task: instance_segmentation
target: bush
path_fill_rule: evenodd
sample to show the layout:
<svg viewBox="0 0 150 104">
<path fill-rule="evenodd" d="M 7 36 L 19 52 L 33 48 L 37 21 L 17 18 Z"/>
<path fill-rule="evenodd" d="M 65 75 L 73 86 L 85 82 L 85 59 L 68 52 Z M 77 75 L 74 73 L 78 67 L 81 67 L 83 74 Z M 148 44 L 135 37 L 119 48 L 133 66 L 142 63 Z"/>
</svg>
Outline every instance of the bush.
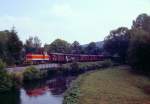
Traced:
<svg viewBox="0 0 150 104">
<path fill-rule="evenodd" d="M 26 68 L 24 72 L 23 73 L 24 81 L 29 81 L 34 80 L 41 79 L 42 75 L 41 77 L 41 73 L 40 70 L 36 69 L 36 68 L 32 66 L 27 68 Z"/>
<path fill-rule="evenodd" d="M 11 91 L 12 85 L 13 87 L 11 78 L 5 69 L 6 64 L 1 60 L 0 61 L 0 92 L 9 91 L 10 89 Z"/>
<path fill-rule="evenodd" d="M 12 73 L 10 74 L 12 81 L 14 90 L 15 89 L 16 89 L 20 88 L 23 83 L 23 76 L 22 72 L 14 72 L 16 73 Z"/>
<path fill-rule="evenodd" d="M 101 67 L 104 68 L 109 67 L 113 65 L 112 61 L 109 59 L 107 60 L 105 60 L 100 63 Z"/>
<path fill-rule="evenodd" d="M 79 68 L 79 66 L 77 62 L 74 62 L 70 64 L 71 69 L 74 70 L 78 70 Z"/>
</svg>

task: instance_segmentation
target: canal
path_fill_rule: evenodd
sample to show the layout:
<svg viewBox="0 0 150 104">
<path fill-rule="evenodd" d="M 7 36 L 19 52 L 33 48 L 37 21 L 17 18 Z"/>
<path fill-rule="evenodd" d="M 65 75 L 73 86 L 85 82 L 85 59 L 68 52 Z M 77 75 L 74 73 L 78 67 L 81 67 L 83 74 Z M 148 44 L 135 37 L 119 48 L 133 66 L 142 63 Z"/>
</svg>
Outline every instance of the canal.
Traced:
<svg viewBox="0 0 150 104">
<path fill-rule="evenodd" d="M 56 75 L 55 77 L 49 78 L 44 80 L 38 81 L 29 82 L 25 84 L 17 91 L 6 93 L 0 94 L 0 104 L 62 104 L 63 99 L 63 95 L 66 90 L 68 87 L 71 81 L 75 79 L 77 77 L 75 76 L 67 75 L 69 76 L 60 75 Z"/>
</svg>

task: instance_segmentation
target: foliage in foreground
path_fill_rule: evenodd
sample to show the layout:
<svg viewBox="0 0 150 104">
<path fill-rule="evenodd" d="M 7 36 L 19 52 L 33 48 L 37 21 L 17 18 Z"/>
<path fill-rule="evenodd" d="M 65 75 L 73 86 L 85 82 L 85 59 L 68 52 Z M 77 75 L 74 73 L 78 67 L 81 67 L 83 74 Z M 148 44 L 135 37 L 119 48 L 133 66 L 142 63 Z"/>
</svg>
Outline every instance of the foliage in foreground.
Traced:
<svg viewBox="0 0 150 104">
<path fill-rule="evenodd" d="M 8 91 L 11 90 L 12 86 L 13 86 L 11 78 L 5 69 L 5 63 L 2 62 L 2 60 L 0 60 L 0 92 Z"/>
</svg>

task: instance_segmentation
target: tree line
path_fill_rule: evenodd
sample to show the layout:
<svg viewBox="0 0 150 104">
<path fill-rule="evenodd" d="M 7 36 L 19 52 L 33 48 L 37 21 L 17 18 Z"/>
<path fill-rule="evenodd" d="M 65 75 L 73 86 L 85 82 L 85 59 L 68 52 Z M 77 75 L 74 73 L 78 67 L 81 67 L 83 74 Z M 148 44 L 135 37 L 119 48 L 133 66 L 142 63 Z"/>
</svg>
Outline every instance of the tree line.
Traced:
<svg viewBox="0 0 150 104">
<path fill-rule="evenodd" d="M 120 57 L 120 62 L 124 64 L 129 64 L 134 69 L 137 71 L 141 72 L 145 74 L 150 74 L 150 60 L 149 62 L 150 56 L 150 16 L 146 14 L 140 14 L 133 22 L 131 29 L 129 29 L 126 27 L 119 27 L 118 29 L 114 30 L 113 29 L 105 39 L 104 42 L 104 48 L 105 52 L 106 52 L 111 55 L 114 56 Z"/>
<path fill-rule="evenodd" d="M 95 42 L 92 42 L 85 46 L 83 45 L 79 45 L 81 44 L 77 41 L 75 41 L 71 44 L 64 40 L 60 39 L 56 39 L 56 40 L 52 42 L 52 43 L 48 45 L 48 44 L 44 46 L 44 48 L 46 51 L 52 53 L 50 52 L 55 53 L 62 53 L 77 54 L 101 54 L 101 50 L 102 50 L 101 48 L 97 46 Z"/>
<path fill-rule="evenodd" d="M 67 42 L 67 41 L 61 39 L 57 39 L 52 42 L 53 43 L 47 44 L 45 44 L 42 48 L 41 44 L 42 44 L 40 39 L 37 36 L 33 37 L 29 37 L 24 44 L 20 39 L 19 40 L 18 34 L 15 29 L 14 27 L 10 30 L 8 30 L 0 31 L 0 59 L 2 59 L 7 65 L 11 65 L 22 64 L 25 59 L 25 55 L 28 53 L 41 53 L 45 52 L 52 53 L 58 53 L 75 54 L 101 54 L 102 50 L 102 48 L 99 48 L 94 41 L 88 44 L 85 46 L 79 45 L 81 44 L 77 41 L 74 41 L 72 44 Z"/>
</svg>

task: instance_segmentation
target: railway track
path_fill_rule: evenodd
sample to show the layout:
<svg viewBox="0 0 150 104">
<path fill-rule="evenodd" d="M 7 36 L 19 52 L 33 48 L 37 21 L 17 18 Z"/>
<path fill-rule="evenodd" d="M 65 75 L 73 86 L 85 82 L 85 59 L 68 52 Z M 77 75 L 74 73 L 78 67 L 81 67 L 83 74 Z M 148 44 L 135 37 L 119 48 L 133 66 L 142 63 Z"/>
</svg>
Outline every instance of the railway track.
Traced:
<svg viewBox="0 0 150 104">
<path fill-rule="evenodd" d="M 32 67 L 33 66 L 38 69 L 42 69 L 51 68 L 56 68 L 60 67 L 60 64 L 52 63 L 48 64 L 44 64 L 32 65 Z M 31 66 L 31 65 L 26 66 L 17 66 L 5 68 L 8 70 L 6 71 L 13 72 L 20 72 Z"/>
</svg>

